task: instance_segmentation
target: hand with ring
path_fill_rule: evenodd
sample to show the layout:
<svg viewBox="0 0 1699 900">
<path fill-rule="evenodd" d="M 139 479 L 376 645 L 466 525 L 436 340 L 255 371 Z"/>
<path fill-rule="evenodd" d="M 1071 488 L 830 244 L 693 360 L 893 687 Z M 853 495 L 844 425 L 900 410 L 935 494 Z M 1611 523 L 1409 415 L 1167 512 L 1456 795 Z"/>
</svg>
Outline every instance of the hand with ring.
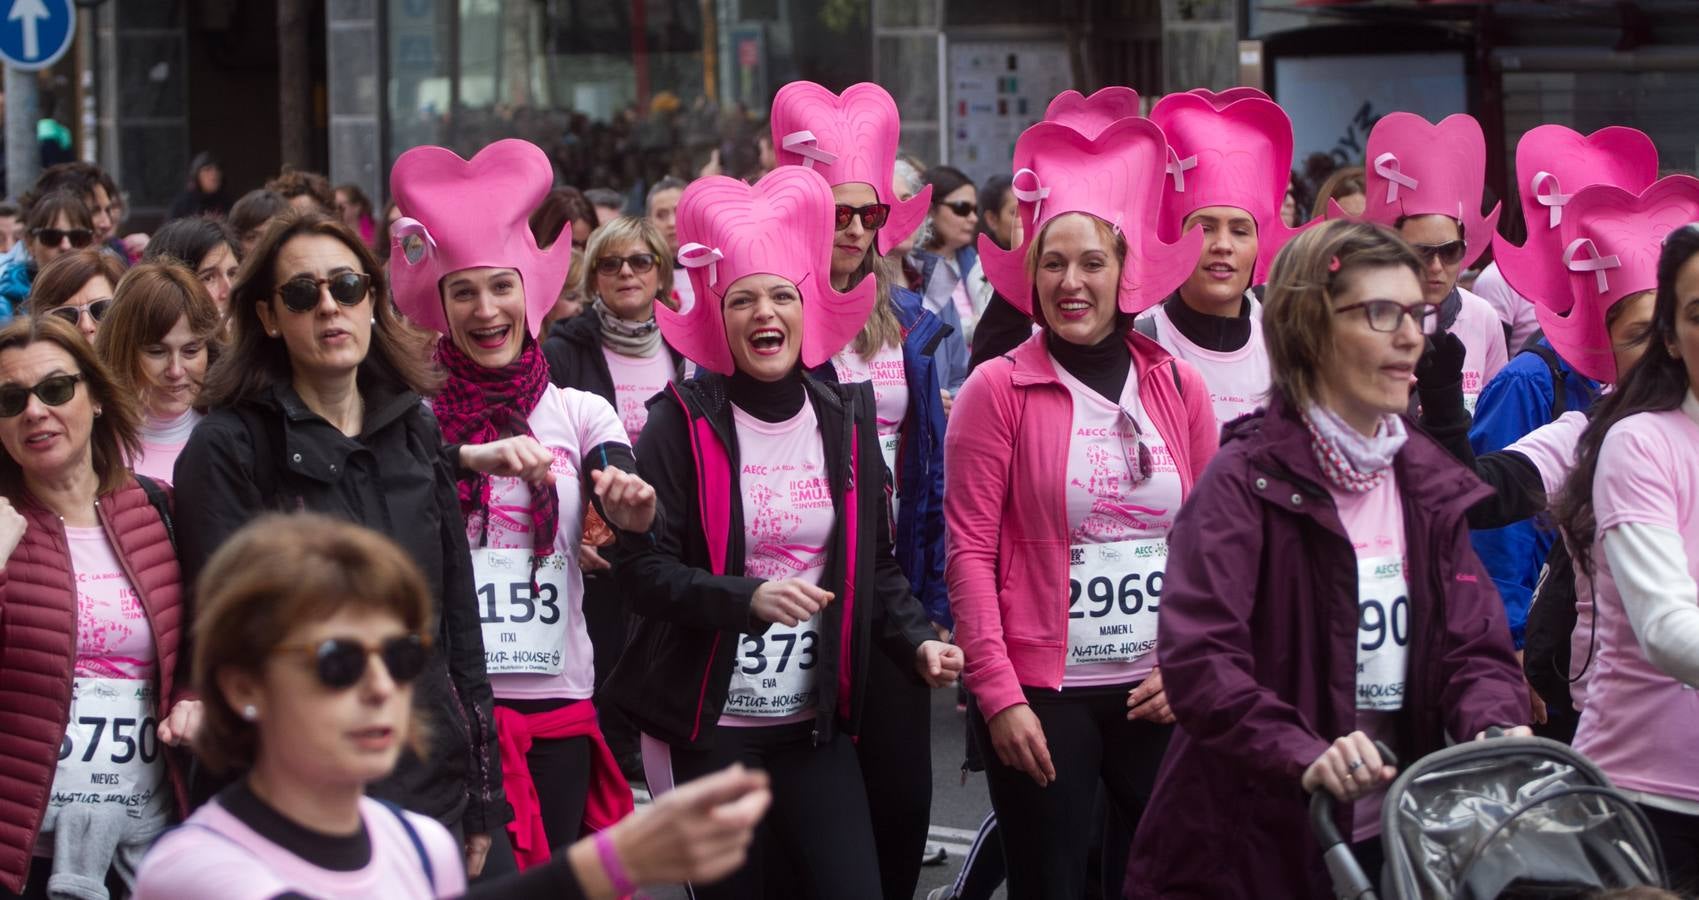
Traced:
<svg viewBox="0 0 1699 900">
<path fill-rule="evenodd" d="M 1384 763 L 1372 740 L 1361 731 L 1355 731 L 1336 740 L 1309 765 L 1302 777 L 1302 786 L 1309 793 L 1324 788 L 1337 799 L 1344 802 L 1353 802 L 1377 788 L 1391 782 L 1397 775 L 1396 768 Z"/>
</svg>

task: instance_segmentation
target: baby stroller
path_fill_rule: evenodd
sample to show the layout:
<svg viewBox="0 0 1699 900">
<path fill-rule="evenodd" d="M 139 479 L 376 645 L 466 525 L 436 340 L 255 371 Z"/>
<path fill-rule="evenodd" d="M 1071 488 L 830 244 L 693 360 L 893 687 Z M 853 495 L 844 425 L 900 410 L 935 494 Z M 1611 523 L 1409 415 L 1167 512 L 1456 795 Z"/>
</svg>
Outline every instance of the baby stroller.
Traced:
<svg viewBox="0 0 1699 900">
<path fill-rule="evenodd" d="M 1666 874 L 1658 845 L 1639 807 L 1612 788 L 1604 773 L 1569 746 L 1547 739 L 1496 737 L 1489 740 L 1464 743 L 1432 753 L 1403 771 L 1387 791 L 1382 814 L 1382 842 L 1386 859 L 1380 895 L 1401 900 L 1489 900 L 1493 898 L 1583 898 L 1600 889 L 1665 885 Z M 1376 900 L 1371 880 L 1352 855 L 1334 822 L 1332 796 L 1323 790 L 1312 795 L 1311 825 L 1322 848 L 1336 897 L 1346 900 Z"/>
</svg>

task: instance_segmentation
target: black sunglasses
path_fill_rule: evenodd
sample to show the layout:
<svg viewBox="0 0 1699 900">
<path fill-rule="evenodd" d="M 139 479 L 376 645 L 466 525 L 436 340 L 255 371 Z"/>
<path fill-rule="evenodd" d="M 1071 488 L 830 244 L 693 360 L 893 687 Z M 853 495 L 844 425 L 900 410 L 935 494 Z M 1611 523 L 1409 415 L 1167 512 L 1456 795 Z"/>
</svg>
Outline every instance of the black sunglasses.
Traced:
<svg viewBox="0 0 1699 900">
<path fill-rule="evenodd" d="M 626 257 L 614 256 L 607 256 L 599 257 L 595 263 L 595 269 L 598 274 L 604 276 L 611 276 L 619 274 L 624 266 L 629 264 L 634 274 L 640 275 L 645 274 L 652 270 L 656 264 L 656 257 L 649 253 L 636 253 Z"/>
<path fill-rule="evenodd" d="M 84 377 L 79 373 L 49 376 L 28 389 L 18 385 L 7 385 L 0 388 L 0 418 L 14 418 L 25 410 L 32 394 L 48 406 L 57 407 L 67 403 L 74 395 L 77 383 Z"/>
<path fill-rule="evenodd" d="M 294 653 L 307 655 L 314 663 L 316 676 L 325 687 L 338 690 L 353 687 L 365 676 L 370 656 L 379 655 L 391 679 L 398 684 L 408 684 L 421 673 L 429 657 L 429 642 L 419 635 L 409 634 L 389 638 L 377 646 L 368 646 L 353 638 L 332 638 L 308 645 L 286 645 L 275 648 L 274 653 Z"/>
<path fill-rule="evenodd" d="M 82 313 L 86 311 L 93 321 L 97 322 L 101 321 L 108 310 L 112 302 L 111 298 L 104 298 L 79 306 L 61 306 L 48 311 L 48 314 L 59 318 L 74 326 L 78 324 Z"/>
<path fill-rule="evenodd" d="M 328 284 L 331 297 L 340 305 L 350 307 L 357 305 L 367 297 L 372 277 L 366 273 L 344 272 L 325 278 L 301 276 L 285 281 L 277 290 L 278 295 L 289 310 L 296 312 L 307 312 L 319 306 L 320 286 Z"/>
<path fill-rule="evenodd" d="M 44 246 L 58 247 L 67 237 L 72 247 L 78 249 L 87 247 L 93 242 L 94 234 L 90 229 L 78 228 L 65 230 L 54 228 L 35 228 L 30 231 L 31 236 Z"/>
<path fill-rule="evenodd" d="M 868 230 L 876 230 L 882 227 L 888 219 L 890 208 L 889 204 L 877 203 L 858 207 L 841 204 L 835 205 L 835 217 L 836 229 L 840 231 L 849 227 L 853 219 L 859 216 L 864 227 Z"/>
<path fill-rule="evenodd" d="M 957 216 L 965 218 L 976 213 L 978 208 L 976 202 L 972 201 L 957 201 L 953 202 L 945 202 L 938 204 L 950 210 Z"/>
<path fill-rule="evenodd" d="M 1466 252 L 1466 243 L 1462 240 L 1454 240 L 1438 244 L 1411 244 L 1412 249 L 1421 257 L 1424 264 L 1430 263 L 1437 257 L 1446 265 L 1451 265 L 1459 263 Z"/>
</svg>

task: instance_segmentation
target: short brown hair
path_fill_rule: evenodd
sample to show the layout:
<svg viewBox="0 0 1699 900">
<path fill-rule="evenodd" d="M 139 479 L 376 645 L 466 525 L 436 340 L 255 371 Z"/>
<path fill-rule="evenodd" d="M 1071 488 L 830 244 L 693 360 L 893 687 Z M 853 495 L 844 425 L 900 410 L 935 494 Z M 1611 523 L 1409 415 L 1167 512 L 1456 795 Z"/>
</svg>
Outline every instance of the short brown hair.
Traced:
<svg viewBox="0 0 1699 900">
<path fill-rule="evenodd" d="M 237 670 L 263 680 L 265 662 L 296 627 L 348 609 L 394 615 L 409 632 L 428 638 L 431 630 L 429 589 L 413 560 L 389 538 L 369 529 L 321 514 L 301 513 L 289 515 L 269 514 L 248 523 L 220 546 L 198 578 L 195 595 L 199 600 L 191 632 L 193 683 L 205 706 L 202 729 L 195 739 L 195 752 L 208 766 L 221 773 L 244 769 L 255 762 L 258 726 L 243 719 L 225 698 L 216 678 L 222 670 Z M 415 752 L 423 751 L 422 724 L 415 715 L 408 739 Z"/>
<path fill-rule="evenodd" d="M 572 224 L 582 221 L 588 223 L 593 233 L 600 225 L 599 218 L 593 206 L 578 189 L 570 186 L 562 186 L 551 191 L 540 206 L 530 216 L 528 224 L 539 247 L 546 249 L 564 234 L 570 240 L 572 235 L 567 230 Z"/>
<path fill-rule="evenodd" d="M 91 280 L 97 276 L 104 277 L 114 289 L 125 274 L 124 265 L 115 255 L 97 247 L 90 247 L 66 253 L 42 268 L 32 285 L 27 304 L 27 311 L 33 315 L 41 315 L 66 303 Z"/>
<path fill-rule="evenodd" d="M 1318 218 L 1327 215 L 1329 201 L 1336 199 L 1365 193 L 1365 169 L 1360 166 L 1350 166 L 1337 169 L 1324 181 L 1318 189 L 1311 213 L 1311 218 Z"/>
<path fill-rule="evenodd" d="M 140 452 L 139 417 L 133 397 L 117 387 L 107 368 L 77 328 L 52 315 L 16 318 L 0 329 L 0 353 L 42 342 L 56 345 L 74 360 L 90 399 L 102 411 L 94 418 L 90 436 L 92 465 L 98 480 L 98 494 L 106 495 L 128 485 L 131 477 L 126 462 Z M 6 452 L 0 450 L 0 494 L 17 506 L 25 495 L 22 467 Z"/>
<path fill-rule="evenodd" d="M 299 196 L 309 196 L 321 207 L 321 211 L 328 213 L 335 209 L 334 192 L 329 181 L 324 175 L 313 172 L 295 169 L 285 165 L 277 176 L 266 182 L 265 188 L 282 196 L 286 201 Z"/>
<path fill-rule="evenodd" d="M 123 276 L 115 292 L 113 305 L 97 333 L 95 345 L 120 391 L 136 398 L 142 411 L 148 407 L 148 393 L 154 386 L 142 370 L 141 353 L 145 347 L 160 343 L 184 316 L 195 338 L 205 342 L 209 365 L 219 357 L 222 318 L 205 287 L 193 273 L 173 261 L 140 263 Z"/>
<path fill-rule="evenodd" d="M 1348 290 L 1353 277 L 1364 270 L 1403 267 L 1420 279 L 1423 267 L 1414 252 L 1393 230 L 1373 224 L 1334 220 L 1303 232 L 1284 247 L 1274 261 L 1268 279 L 1263 311 L 1264 338 L 1271 365 L 1271 395 L 1279 395 L 1287 404 L 1301 410 L 1317 401 L 1316 380 L 1324 357 L 1331 352 L 1333 327 L 1333 296 Z"/>
<path fill-rule="evenodd" d="M 37 229 L 52 228 L 60 214 L 65 214 L 71 227 L 93 230 L 92 215 L 80 195 L 61 189 L 37 198 L 25 208 L 26 240 L 39 243 L 34 233 Z"/>
<path fill-rule="evenodd" d="M 292 380 L 292 363 L 285 343 L 268 335 L 257 313 L 257 304 L 276 302 L 276 258 L 289 241 L 300 236 L 320 235 L 337 239 L 354 255 L 362 271 L 370 277 L 370 300 L 374 321 L 368 354 L 359 366 L 361 391 L 368 389 L 373 379 L 425 395 L 436 392 L 444 376 L 430 361 L 435 338 L 407 324 L 390 303 L 386 271 L 366 245 L 341 222 L 323 213 L 287 211 L 274 218 L 241 266 L 232 289 L 227 315 L 232 336 L 227 351 L 208 373 L 202 401 L 209 409 L 228 406 L 260 396 L 274 385 Z"/>
<path fill-rule="evenodd" d="M 668 244 L 652 221 L 646 217 L 622 216 L 600 226 L 593 232 L 584 252 L 584 264 L 580 268 L 582 275 L 581 292 L 586 302 L 597 298 L 594 292 L 596 260 L 611 246 L 629 242 L 641 243 L 656 259 L 658 300 L 671 306 L 670 296 L 673 285 L 674 264 Z"/>
</svg>

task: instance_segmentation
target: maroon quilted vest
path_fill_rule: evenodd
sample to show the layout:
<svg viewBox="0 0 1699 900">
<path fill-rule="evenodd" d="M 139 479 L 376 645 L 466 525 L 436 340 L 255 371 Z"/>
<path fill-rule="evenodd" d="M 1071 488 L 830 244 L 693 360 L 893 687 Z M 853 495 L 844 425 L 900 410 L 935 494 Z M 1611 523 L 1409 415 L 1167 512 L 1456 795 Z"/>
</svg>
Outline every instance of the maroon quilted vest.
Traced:
<svg viewBox="0 0 1699 900">
<path fill-rule="evenodd" d="M 39 828 L 44 816 L 69 713 L 76 645 L 76 594 L 69 550 L 61 520 L 53 513 L 27 501 L 19 506 L 29 527 L 0 574 L 0 887 L 21 893 Z M 186 687 L 174 685 L 173 675 L 184 632 L 180 570 L 164 524 L 139 484 L 134 483 L 99 499 L 97 511 L 102 525 L 146 612 L 158 655 L 158 693 L 162 720 Z M 186 797 L 172 754 L 165 755 L 181 808 Z"/>
</svg>

